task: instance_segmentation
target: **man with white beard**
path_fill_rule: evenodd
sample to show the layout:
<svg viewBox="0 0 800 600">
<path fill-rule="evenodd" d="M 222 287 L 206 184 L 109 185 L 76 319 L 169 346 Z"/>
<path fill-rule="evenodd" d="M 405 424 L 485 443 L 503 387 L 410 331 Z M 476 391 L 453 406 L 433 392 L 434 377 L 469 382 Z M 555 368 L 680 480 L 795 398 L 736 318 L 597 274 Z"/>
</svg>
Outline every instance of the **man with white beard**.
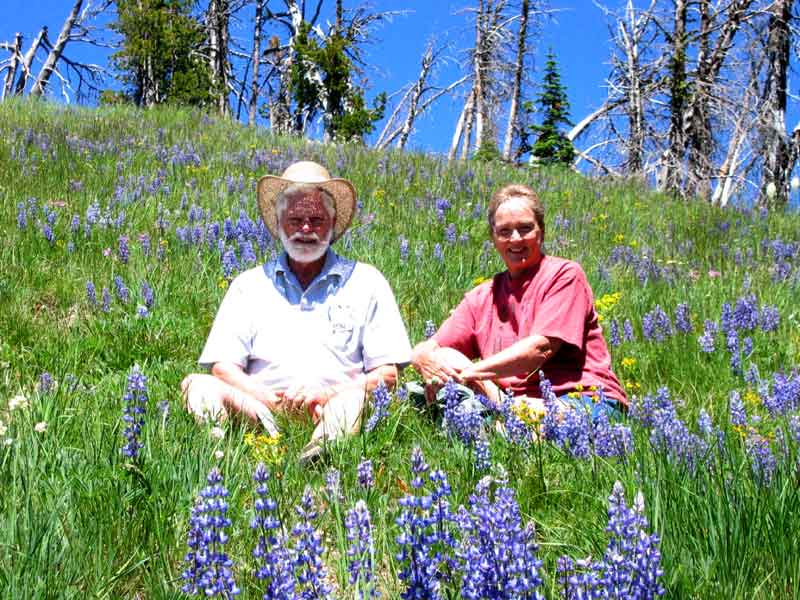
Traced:
<svg viewBox="0 0 800 600">
<path fill-rule="evenodd" d="M 373 267 L 338 256 L 330 247 L 348 228 L 356 208 L 356 191 L 348 180 L 331 178 L 324 166 L 304 160 L 290 165 L 280 177 L 267 175 L 258 182 L 258 200 L 262 218 L 273 236 L 281 240 L 285 252 L 263 266 L 245 271 L 233 280 L 219 309 L 198 363 L 211 370 L 211 374 L 191 374 L 181 383 L 188 410 L 199 420 L 221 420 L 234 412 L 261 423 L 270 435 L 278 433 L 273 414 L 279 412 L 299 416 L 306 415 L 317 425 L 300 458 L 306 461 L 320 454 L 326 441 L 358 431 L 365 397 L 382 382 L 390 389 L 396 384 L 399 369 L 410 361 L 410 343 L 392 291 L 384 277 Z"/>
</svg>

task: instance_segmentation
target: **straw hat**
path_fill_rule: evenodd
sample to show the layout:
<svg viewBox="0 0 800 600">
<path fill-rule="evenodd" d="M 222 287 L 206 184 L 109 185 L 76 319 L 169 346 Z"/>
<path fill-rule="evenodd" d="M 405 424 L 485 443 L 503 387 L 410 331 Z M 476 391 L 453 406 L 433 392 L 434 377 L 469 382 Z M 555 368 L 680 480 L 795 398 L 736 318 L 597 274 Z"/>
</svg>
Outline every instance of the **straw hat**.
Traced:
<svg viewBox="0 0 800 600">
<path fill-rule="evenodd" d="M 329 172 L 322 165 L 309 161 L 301 161 L 292 164 L 284 171 L 280 177 L 271 175 L 264 176 L 258 181 L 257 190 L 258 202 L 263 221 L 274 238 L 278 238 L 278 225 L 277 203 L 281 194 L 287 187 L 297 184 L 309 184 L 313 187 L 327 191 L 333 199 L 335 207 L 336 215 L 332 240 L 338 239 L 346 230 L 350 224 L 356 208 L 356 192 L 354 186 L 347 180 L 339 178 L 331 178 Z"/>
</svg>

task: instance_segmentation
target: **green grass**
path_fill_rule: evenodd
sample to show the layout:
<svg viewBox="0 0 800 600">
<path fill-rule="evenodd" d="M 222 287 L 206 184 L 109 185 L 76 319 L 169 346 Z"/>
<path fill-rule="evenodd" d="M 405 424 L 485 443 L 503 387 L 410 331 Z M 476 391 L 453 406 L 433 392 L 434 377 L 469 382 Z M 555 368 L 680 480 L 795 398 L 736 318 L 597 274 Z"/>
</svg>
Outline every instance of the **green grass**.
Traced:
<svg viewBox="0 0 800 600">
<path fill-rule="evenodd" d="M 669 598 L 800 598 L 800 500 L 796 445 L 785 417 L 771 418 L 741 375 L 734 374 L 721 336 L 714 354 L 701 353 L 698 340 L 705 319 L 719 321 L 722 305 L 748 293 L 781 311 L 778 331 L 749 333 L 754 347 L 743 366 L 756 365 L 763 378 L 795 369 L 799 361 L 797 256 L 788 260 L 794 275 L 776 282 L 774 256 L 764 239 L 798 243 L 798 215 L 722 210 L 653 193 L 635 182 L 589 179 L 569 171 L 458 163 L 413 153 L 376 153 L 358 146 L 324 146 L 178 110 L 135 111 L 121 107 L 95 111 L 8 100 L 0 105 L 0 224 L 0 416 L 11 442 L 0 447 L 0 591 L 4 597 L 178 598 L 190 506 L 213 465 L 221 466 L 230 495 L 231 541 L 229 548 L 244 597 L 261 597 L 251 571 L 254 449 L 243 442 L 248 428 L 232 423 L 219 441 L 182 411 L 178 388 L 183 375 L 192 372 L 226 285 L 217 248 L 180 242 L 175 226 L 188 226 L 187 208 L 195 205 L 210 213 L 209 222 L 236 221 L 241 210 L 257 220 L 254 181 L 300 158 L 318 160 L 355 184 L 362 207 L 348 239 L 337 242 L 337 251 L 380 268 L 393 287 L 413 343 L 421 341 L 426 320 L 441 323 L 475 281 L 501 270 L 500 261 L 486 243 L 485 207 L 494 188 L 515 180 L 539 189 L 546 208 L 548 250 L 582 263 L 597 299 L 619 292 L 619 301 L 603 310 L 604 324 L 631 319 L 637 336 L 612 349 L 614 367 L 632 395 L 653 395 L 662 386 L 668 387 L 691 431 L 702 408 L 727 435 L 723 451 L 710 450 L 709 467 L 691 471 L 650 446 L 649 431 L 634 425 L 635 451 L 626 459 L 575 460 L 550 443 L 542 443 L 541 471 L 535 448 L 526 454 L 497 435 L 490 440 L 493 464 L 505 471 L 527 521 L 535 522 L 547 596 L 556 598 L 555 561 L 561 555 L 603 557 L 608 496 L 615 480 L 623 482 L 629 501 L 641 489 L 651 527 L 661 536 L 663 580 Z M 351 597 L 344 560 L 343 515 L 359 498 L 367 501 L 376 530 L 376 558 L 384 597 L 398 597 L 396 504 L 409 487 L 409 451 L 420 445 L 430 465 L 449 474 L 452 507 L 466 503 L 482 473 L 473 469 L 471 450 L 448 438 L 432 417 L 397 401 L 380 427 L 336 446 L 321 465 L 302 470 L 294 459 L 310 432 L 306 425 L 287 423 L 283 453 L 271 468 L 282 511 L 292 523 L 291 508 L 308 484 L 318 496 L 328 563 L 342 597 Z M 770 485 L 761 487 L 753 476 L 742 432 L 728 426 L 727 401 L 732 389 L 746 395 L 748 413 L 763 417 L 754 427 L 765 436 L 783 430 L 788 456 L 772 441 L 780 465 Z M 136 363 L 148 377 L 149 401 L 142 458 L 134 468 L 124 461 L 121 413 L 126 377 Z M 671 316 L 681 301 L 690 304 L 694 330 L 657 343 L 642 338 L 642 316 L 659 305 Z M 114 299 L 107 314 L 91 306 L 86 297 L 86 280 L 111 290 L 118 274 L 132 291 L 127 306 Z M 618 245 L 651 260 L 657 274 L 641 279 L 630 259 L 610 261 Z M 321 490 L 329 467 L 341 470 L 345 500 L 333 506 Z M 376 488 L 368 493 L 356 486 L 356 465 L 366 455 L 376 467 Z M 135 316 L 143 279 L 155 290 L 155 306 L 145 320 Z M 95 202 L 113 221 L 83 233 L 87 208 Z M 39 208 L 23 231 L 17 227 L 17 204 L 33 198 Z M 53 244 L 42 236 L 42 205 L 57 211 Z M 469 239 L 452 246 L 445 243 L 444 229 L 451 222 Z M 131 251 L 127 265 L 116 258 L 119 236 L 128 236 Z M 27 396 L 30 407 L 9 413 L 6 402 L 18 393 Z M 41 372 L 51 373 L 57 385 L 48 393 L 36 389 Z M 170 164 L 171 157 L 196 152 L 200 164 Z M 453 205 L 440 223 L 434 206 L 441 197 Z M 144 232 L 152 239 L 148 257 L 137 240 Z M 409 258 L 401 261 L 399 237 L 409 240 Z M 443 244 L 445 261 L 432 258 L 436 243 Z M 72 214 L 80 215 L 81 230 L 70 232 Z M 167 401 L 170 413 L 163 419 L 157 404 Z M 120 228 L 112 224 L 122 210 L 126 214 Z M 46 421 L 45 433 L 33 428 Z"/>
</svg>

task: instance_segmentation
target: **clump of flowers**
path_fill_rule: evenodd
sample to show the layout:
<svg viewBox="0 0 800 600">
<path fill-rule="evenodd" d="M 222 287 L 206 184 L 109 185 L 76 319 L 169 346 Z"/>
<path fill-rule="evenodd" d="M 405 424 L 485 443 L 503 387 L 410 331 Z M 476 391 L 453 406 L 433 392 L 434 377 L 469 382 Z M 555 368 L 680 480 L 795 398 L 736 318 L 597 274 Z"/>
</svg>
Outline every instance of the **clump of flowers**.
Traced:
<svg viewBox="0 0 800 600">
<path fill-rule="evenodd" d="M 603 559 L 595 562 L 590 559 L 575 561 L 568 557 L 561 557 L 558 562 L 559 580 L 564 598 L 632 598 L 651 600 L 665 593 L 659 581 L 663 574 L 661 566 L 660 541 L 658 534 L 648 534 L 648 522 L 644 514 L 644 499 L 641 491 L 636 497 L 633 507 L 629 508 L 625 503 L 624 490 L 620 482 L 615 482 L 609 501 L 607 531 L 610 537 Z"/>
<path fill-rule="evenodd" d="M 279 462 L 287 449 L 281 443 L 281 434 L 271 435 L 247 433 L 244 436 L 244 443 L 251 449 L 253 457 L 256 461 L 268 464 L 275 464 Z"/>
<path fill-rule="evenodd" d="M 360 599 L 380 596 L 374 586 L 374 547 L 370 514 L 366 504 L 363 500 L 359 500 L 354 507 L 347 514 L 345 518 L 346 536 L 348 541 L 347 558 L 350 585 L 355 586 Z"/>
<path fill-rule="evenodd" d="M 391 402 L 391 394 L 382 380 L 372 392 L 373 406 L 373 410 L 371 415 L 365 426 L 365 432 L 371 432 L 381 420 L 387 417 L 389 413 L 388 409 Z"/>
<path fill-rule="evenodd" d="M 532 523 L 524 527 L 514 490 L 502 484 L 492 495 L 491 490 L 492 478 L 486 477 L 477 483 L 475 493 L 469 498 L 469 508 L 461 507 L 457 519 L 462 534 L 457 553 L 462 565 L 462 577 L 460 591 L 462 598 L 544 598 L 539 590 L 543 582 L 540 574 L 541 562 L 536 556 L 535 530 Z"/>
<path fill-rule="evenodd" d="M 300 519 L 291 532 L 295 542 L 293 559 L 297 581 L 301 589 L 300 597 L 304 599 L 322 599 L 331 598 L 332 589 L 328 581 L 328 571 L 322 559 L 324 549 L 321 536 L 314 526 L 318 514 L 314 506 L 311 490 L 308 486 L 304 491 L 300 503 L 294 508 Z"/>
<path fill-rule="evenodd" d="M 296 598 L 296 582 L 294 574 L 292 556 L 287 546 L 281 523 L 277 515 L 277 504 L 270 494 L 268 484 L 270 474 L 263 463 L 258 463 L 252 478 L 256 484 L 255 515 L 249 526 L 256 532 L 257 543 L 252 553 L 257 562 L 255 577 L 261 581 L 265 598 Z"/>
<path fill-rule="evenodd" d="M 231 521 L 227 516 L 228 504 L 226 500 L 229 494 L 224 486 L 221 472 L 215 467 L 207 476 L 207 485 L 200 493 L 191 511 L 187 541 L 189 550 L 183 559 L 187 566 L 182 574 L 183 584 L 182 591 L 188 595 L 218 596 L 228 598 L 241 593 L 233 577 L 232 567 L 233 563 L 224 550 L 230 536 L 225 532 L 231 525 Z"/>
</svg>

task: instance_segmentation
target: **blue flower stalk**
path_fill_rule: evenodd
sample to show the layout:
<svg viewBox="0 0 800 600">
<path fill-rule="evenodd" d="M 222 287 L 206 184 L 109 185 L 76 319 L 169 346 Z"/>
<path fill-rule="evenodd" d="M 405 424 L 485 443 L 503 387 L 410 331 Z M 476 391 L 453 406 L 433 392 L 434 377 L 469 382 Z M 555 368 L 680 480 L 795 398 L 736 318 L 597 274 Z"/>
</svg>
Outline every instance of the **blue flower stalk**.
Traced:
<svg viewBox="0 0 800 600">
<path fill-rule="evenodd" d="M 439 528 L 437 524 L 439 511 L 433 505 L 442 506 L 441 499 L 450 490 L 439 483 L 437 494 L 441 497 L 435 501 L 433 495 L 425 494 L 423 490 L 429 469 L 421 450 L 417 446 L 411 453 L 412 492 L 399 500 L 401 512 L 396 522 L 401 531 L 396 540 L 400 548 L 396 558 L 402 565 L 398 575 L 405 588 L 400 596 L 405 600 L 418 599 L 437 600 L 442 599 L 439 566 L 442 558 L 435 548 L 440 538 Z"/>
<path fill-rule="evenodd" d="M 374 487 L 374 477 L 372 461 L 369 459 L 364 459 L 359 464 L 357 468 L 357 477 L 359 485 L 368 491 Z"/>
<path fill-rule="evenodd" d="M 186 568 L 182 574 L 183 585 L 181 589 L 184 593 L 195 596 L 230 598 L 240 593 L 232 572 L 233 562 L 224 550 L 230 536 L 225 532 L 231 525 L 231 521 L 227 516 L 228 504 L 226 500 L 229 494 L 224 486 L 221 472 L 215 467 L 207 476 L 207 485 L 200 493 L 191 511 L 187 543 L 189 549 L 184 558 Z"/>
<path fill-rule="evenodd" d="M 347 560 L 349 575 L 349 584 L 356 588 L 357 597 L 361 599 L 378 597 L 379 593 L 375 590 L 374 571 L 374 555 L 373 532 L 369 510 L 364 500 L 359 500 L 347 514 L 345 519 L 346 537 L 348 541 Z"/>
<path fill-rule="evenodd" d="M 257 543 L 252 553 L 258 564 L 254 575 L 261 583 L 264 598 L 276 598 L 284 600 L 294 600 L 298 598 L 292 556 L 286 544 L 286 537 L 283 533 L 282 525 L 277 515 L 277 504 L 270 494 L 268 484 L 270 474 L 263 463 L 258 463 L 252 478 L 256 484 L 255 515 L 249 526 L 256 532 Z"/>
<path fill-rule="evenodd" d="M 389 413 L 388 409 L 391 402 L 391 393 L 382 380 L 372 392 L 373 406 L 373 410 L 371 415 L 365 426 L 365 431 L 369 432 L 373 431 L 380 421 L 388 417 Z"/>
<path fill-rule="evenodd" d="M 532 525 L 524 526 L 514 490 L 505 486 L 497 488 L 493 499 L 490 493 L 492 478 L 486 477 L 477 484 L 475 492 L 469 499 L 469 509 L 461 507 L 457 519 L 462 533 L 457 555 L 461 563 L 462 580 L 460 589 L 461 597 L 472 599 L 542 599 L 541 587 L 543 582 L 540 574 L 541 562 L 537 557 L 538 548 L 535 542 L 535 531 Z"/>
<path fill-rule="evenodd" d="M 144 418 L 148 397 L 146 376 L 141 371 L 138 365 L 135 365 L 128 376 L 126 391 L 123 397 L 123 420 L 125 424 L 123 435 L 126 441 L 121 451 L 124 456 L 136 461 L 143 446 L 140 440 L 141 431 L 144 425 Z"/>
<path fill-rule="evenodd" d="M 327 582 L 328 576 L 328 571 L 322 559 L 324 548 L 321 535 L 315 528 L 315 522 L 318 515 L 314 505 L 311 489 L 307 486 L 295 510 L 300 519 L 291 532 L 295 541 L 293 561 L 298 584 L 300 588 L 300 597 L 304 600 L 319 600 L 332 598 L 332 586 Z"/>
</svg>

